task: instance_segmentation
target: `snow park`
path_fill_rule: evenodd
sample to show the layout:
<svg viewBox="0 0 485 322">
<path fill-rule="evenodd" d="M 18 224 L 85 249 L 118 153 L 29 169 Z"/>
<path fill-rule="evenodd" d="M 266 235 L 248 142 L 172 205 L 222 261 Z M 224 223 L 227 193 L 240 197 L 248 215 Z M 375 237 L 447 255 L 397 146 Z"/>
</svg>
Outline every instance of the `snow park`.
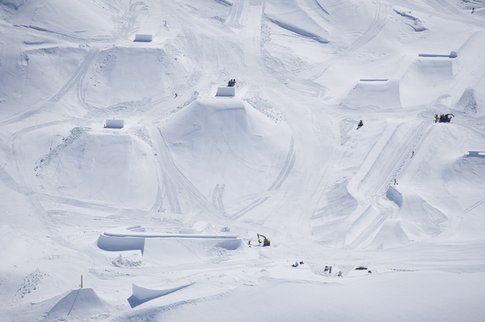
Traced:
<svg viewBox="0 0 485 322">
<path fill-rule="evenodd" d="M 403 321 L 485 321 L 485 0 L 0 0 L 0 321 Z"/>
</svg>

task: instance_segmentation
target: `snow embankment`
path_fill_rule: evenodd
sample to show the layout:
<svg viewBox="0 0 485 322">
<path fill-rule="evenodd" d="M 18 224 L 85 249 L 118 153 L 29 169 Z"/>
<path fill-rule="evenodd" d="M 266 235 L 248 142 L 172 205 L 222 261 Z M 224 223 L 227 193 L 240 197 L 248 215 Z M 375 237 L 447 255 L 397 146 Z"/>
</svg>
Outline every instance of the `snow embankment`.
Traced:
<svg viewBox="0 0 485 322">
<path fill-rule="evenodd" d="M 132 295 L 128 299 L 129 304 L 132 308 L 140 305 L 151 300 L 165 296 L 188 287 L 192 285 L 192 283 L 188 283 L 190 284 L 186 284 L 179 286 L 175 287 L 161 290 L 155 290 L 146 288 L 133 284 L 132 285 Z"/>
<path fill-rule="evenodd" d="M 305 38 L 324 44 L 329 42 L 327 30 L 321 25 L 320 25 L 311 17 L 296 3 L 292 1 L 273 1 L 266 1 L 264 12 L 266 18 L 271 22 L 279 27 L 296 35 Z"/>
<path fill-rule="evenodd" d="M 36 30 L 44 33 L 65 36 L 71 39 L 80 40 L 85 38 L 102 39 L 110 38 L 117 31 L 112 19 L 121 18 L 117 13 L 122 13 L 125 8 L 121 5 L 108 6 L 104 6 L 92 0 L 75 0 L 67 2 L 62 0 L 51 0 L 42 2 L 36 1 L 8 1 L 7 4 L 12 3 L 17 10 L 8 20 L 13 24 Z M 117 10 L 112 10 L 114 6 Z"/>
<path fill-rule="evenodd" d="M 410 10 L 409 9 L 398 6 L 394 6 L 393 9 L 396 13 L 410 21 L 410 22 L 405 23 L 408 24 L 414 31 L 419 32 L 427 30 L 427 29 L 423 22 Z"/>
</svg>

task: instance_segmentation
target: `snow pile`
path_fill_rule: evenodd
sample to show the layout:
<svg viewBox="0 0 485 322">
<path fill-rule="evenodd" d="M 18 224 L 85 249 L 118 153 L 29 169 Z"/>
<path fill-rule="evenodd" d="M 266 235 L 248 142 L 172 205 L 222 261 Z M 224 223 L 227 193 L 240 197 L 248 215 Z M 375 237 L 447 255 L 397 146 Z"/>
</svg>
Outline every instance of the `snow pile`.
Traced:
<svg viewBox="0 0 485 322">
<path fill-rule="evenodd" d="M 53 307 L 47 312 L 46 316 L 49 321 L 80 319 L 81 320 L 106 312 L 107 305 L 98 296 L 92 288 L 83 288 L 70 291 L 59 299 Z"/>
</svg>

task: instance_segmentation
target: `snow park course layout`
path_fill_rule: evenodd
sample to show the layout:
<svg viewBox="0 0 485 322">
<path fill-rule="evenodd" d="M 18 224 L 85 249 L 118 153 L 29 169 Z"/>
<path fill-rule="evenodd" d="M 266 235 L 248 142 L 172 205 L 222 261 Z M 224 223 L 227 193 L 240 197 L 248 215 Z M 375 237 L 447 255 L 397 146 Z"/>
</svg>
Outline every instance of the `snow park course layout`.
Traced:
<svg viewBox="0 0 485 322">
<path fill-rule="evenodd" d="M 310 0 L 137 0 L 0 0 L 0 279 L 0 321 L 485 321 L 485 144 L 485 5 L 484 1 Z"/>
</svg>

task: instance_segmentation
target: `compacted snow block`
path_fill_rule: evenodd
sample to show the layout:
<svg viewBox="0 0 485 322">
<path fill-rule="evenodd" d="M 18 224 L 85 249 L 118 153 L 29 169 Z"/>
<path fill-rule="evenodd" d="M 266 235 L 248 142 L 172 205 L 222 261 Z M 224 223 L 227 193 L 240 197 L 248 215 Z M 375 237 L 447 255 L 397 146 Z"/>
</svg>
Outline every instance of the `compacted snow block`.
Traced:
<svg viewBox="0 0 485 322">
<path fill-rule="evenodd" d="M 235 95 L 235 87 L 218 87 L 217 91 L 216 96 L 221 97 L 234 97 Z"/>
<path fill-rule="evenodd" d="M 120 129 L 124 127 L 124 121 L 122 120 L 112 119 L 108 119 L 105 121 L 104 128 Z"/>
<path fill-rule="evenodd" d="M 152 42 L 152 35 L 150 34 L 136 34 L 135 37 L 134 42 Z"/>
<path fill-rule="evenodd" d="M 394 202 L 397 206 L 402 207 L 403 201 L 403 197 L 401 193 L 395 188 L 393 186 L 389 186 L 388 190 L 386 192 L 386 197 L 390 200 Z"/>
<path fill-rule="evenodd" d="M 417 55 L 420 57 L 437 57 L 450 58 L 454 58 L 458 57 L 457 53 L 456 51 L 452 51 L 448 54 L 437 54 L 421 53 Z"/>
<path fill-rule="evenodd" d="M 145 245 L 145 237 L 123 236 L 114 236 L 107 234 L 100 234 L 97 241 L 97 246 L 101 249 L 108 251 L 120 251 L 135 250 L 139 250 L 143 253 Z"/>
<path fill-rule="evenodd" d="M 468 151 L 468 153 L 467 157 L 481 157 L 485 158 L 485 151 Z"/>
<path fill-rule="evenodd" d="M 127 299 L 131 307 L 133 308 L 144 303 L 149 301 L 169 294 L 185 288 L 192 285 L 192 283 L 172 288 L 160 290 L 156 290 L 145 288 L 132 284 L 132 295 Z"/>
</svg>

